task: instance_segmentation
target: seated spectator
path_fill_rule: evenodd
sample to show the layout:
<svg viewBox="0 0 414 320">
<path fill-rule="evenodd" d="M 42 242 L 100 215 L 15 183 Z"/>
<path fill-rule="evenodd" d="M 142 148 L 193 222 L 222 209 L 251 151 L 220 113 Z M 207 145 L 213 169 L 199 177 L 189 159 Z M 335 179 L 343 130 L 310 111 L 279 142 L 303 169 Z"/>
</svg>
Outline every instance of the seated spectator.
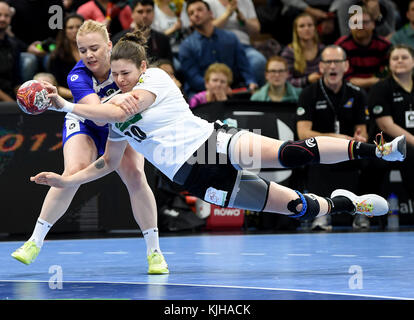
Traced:
<svg viewBox="0 0 414 320">
<path fill-rule="evenodd" d="M 214 63 L 208 67 L 204 77 L 206 90 L 198 93 L 194 95 L 191 99 L 189 104 L 190 108 L 194 108 L 199 105 L 211 102 L 220 101 L 224 101 L 228 100 L 228 95 L 232 92 L 230 87 L 233 80 L 233 75 L 231 70 L 225 64 L 219 63 Z"/>
<path fill-rule="evenodd" d="M 288 62 L 289 76 L 288 81 L 294 86 L 303 88 L 312 83 L 316 82 L 320 77 L 319 70 L 320 54 L 324 47 L 323 45 L 319 43 L 319 38 L 317 33 L 314 19 L 309 13 L 302 13 L 293 21 L 293 36 L 292 43 L 285 47 L 281 54 Z"/>
<path fill-rule="evenodd" d="M 391 38 L 391 43 L 395 45 L 400 44 L 405 44 L 410 46 L 414 48 L 414 0 L 410 0 L 408 4 L 408 9 L 406 12 L 406 16 L 408 20 L 408 23 L 396 32 Z"/>
<path fill-rule="evenodd" d="M 289 73 L 288 68 L 287 60 L 279 56 L 275 56 L 268 59 L 266 66 L 265 76 L 267 83 L 263 86 L 251 96 L 250 100 L 255 101 L 262 101 L 285 102 L 297 102 L 302 89 L 293 86 L 287 81 Z"/>
<path fill-rule="evenodd" d="M 20 0 L 18 1 L 9 1 L 15 11 L 11 25 L 13 34 L 26 44 L 26 49 L 21 53 L 20 60 L 21 67 L 20 68 L 22 81 L 32 80 L 35 73 L 47 70 L 49 56 L 54 47 L 53 45 L 58 31 L 58 24 L 53 28 L 49 25 L 54 23 L 58 20 L 52 20 L 48 9 L 54 5 L 62 5 L 62 0 L 56 0 L 45 1 L 37 0 Z"/>
<path fill-rule="evenodd" d="M 364 7 L 371 16 L 374 23 L 377 34 L 380 36 L 389 38 L 395 31 L 396 25 L 396 13 L 395 15 L 396 8 L 395 4 L 390 0 L 341 0 L 340 4 L 337 11 L 338 16 L 338 20 L 341 36 L 348 35 L 350 31 L 349 26 L 349 8 L 354 5 L 357 5 L 361 7 Z"/>
<path fill-rule="evenodd" d="M 172 60 L 163 59 L 159 59 L 155 64 L 158 68 L 162 69 L 169 74 L 169 75 L 174 81 L 178 88 L 180 88 L 181 91 L 182 89 L 182 85 L 180 81 L 176 78 L 175 73 L 174 67 L 172 62 L 170 61 Z"/>
<path fill-rule="evenodd" d="M 135 0 L 131 3 L 133 23 L 133 28 L 129 28 L 118 33 L 111 38 L 114 46 L 122 36 L 129 32 L 133 32 L 139 28 L 148 28 L 149 32 L 147 44 L 147 54 L 148 58 L 154 61 L 161 59 L 167 59 L 172 61 L 173 58 L 169 38 L 164 34 L 155 30 L 151 27 L 154 20 L 154 0 Z"/>
<path fill-rule="evenodd" d="M 341 46 L 346 52 L 349 62 L 349 69 L 345 76 L 348 81 L 357 86 L 368 89 L 385 76 L 386 69 L 388 58 L 388 54 L 391 44 L 388 40 L 380 36 L 375 33 L 375 24 L 373 18 L 363 6 L 362 15 L 362 28 L 353 28 L 348 36 L 344 36 L 338 39 L 334 44 Z M 360 15 L 356 13 L 350 17 L 351 24 L 356 25 Z"/>
<path fill-rule="evenodd" d="M 215 27 L 212 22 L 213 18 L 208 4 L 201 0 L 190 0 L 187 4 L 187 10 L 189 18 L 195 30 L 191 35 L 184 40 L 180 46 L 179 57 L 185 79 L 184 88 L 186 93 L 189 98 L 194 94 L 205 90 L 204 75 L 209 65 L 216 62 L 224 63 L 232 70 L 234 78 L 235 87 L 248 87 L 250 91 L 254 91 L 258 86 L 250 65 L 241 44 L 234 33 Z"/>
<path fill-rule="evenodd" d="M 76 36 L 77 32 L 84 21 L 83 17 L 73 12 L 65 17 L 62 30 L 58 34 L 56 44 L 56 49 L 52 53 L 49 62 L 49 71 L 56 78 L 58 86 L 64 88 L 68 88 L 67 80 L 67 76 L 72 69 L 80 59 L 80 55 L 77 47 Z M 65 94 L 65 97 L 72 98 L 72 95 Z"/>
<path fill-rule="evenodd" d="M 266 63 L 266 59 L 264 55 L 253 47 L 251 43 L 251 38 L 259 35 L 261 30 L 261 26 L 257 16 L 254 4 L 252 0 L 205 0 L 209 5 L 214 17 L 213 24 L 217 27 L 234 32 L 242 44 L 246 55 L 255 73 L 255 76 L 259 85 L 263 85 L 265 81 L 264 76 L 264 72 Z"/>
<path fill-rule="evenodd" d="M 180 72 L 181 68 L 178 58 L 179 47 L 186 36 L 190 33 L 189 28 L 190 24 L 185 10 L 186 4 L 184 0 L 155 0 L 154 12 L 155 12 L 154 20 L 152 24 L 152 28 L 157 31 L 164 34 L 169 37 L 171 47 L 173 54 L 174 69 Z"/>
<path fill-rule="evenodd" d="M 132 22 L 131 11 L 131 7 L 125 2 L 118 2 L 114 4 L 113 1 L 107 0 L 91 0 L 82 5 L 77 9 L 77 13 L 83 16 L 85 20 L 94 20 L 106 24 L 107 27 L 110 34 L 115 34 L 123 30 L 130 28 Z"/>
<path fill-rule="evenodd" d="M 20 51 L 25 49 L 27 47 L 23 42 L 9 34 L 8 32 L 12 17 L 12 12 L 8 3 L 4 1 L 0 0 L 0 78 L 0 101 L 15 101 L 15 88 L 20 84 L 21 80 L 19 76 L 20 72 L 19 64 L 20 58 Z"/>
</svg>

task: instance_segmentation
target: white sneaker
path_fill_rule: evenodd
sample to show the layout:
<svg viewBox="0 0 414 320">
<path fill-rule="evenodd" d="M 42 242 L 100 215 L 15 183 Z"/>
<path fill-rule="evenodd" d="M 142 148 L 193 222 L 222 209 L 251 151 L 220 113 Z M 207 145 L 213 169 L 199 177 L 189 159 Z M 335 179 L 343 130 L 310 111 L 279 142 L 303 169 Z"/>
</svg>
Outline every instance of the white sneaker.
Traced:
<svg viewBox="0 0 414 320">
<path fill-rule="evenodd" d="M 377 142 L 377 148 L 376 153 L 378 157 L 384 160 L 389 161 L 403 161 L 406 156 L 406 137 L 403 135 L 397 137 L 389 143 L 383 143 L 382 134 L 381 135 L 381 140 L 379 144 Z"/>
<path fill-rule="evenodd" d="M 388 213 L 389 209 L 388 201 L 382 197 L 378 195 L 374 194 L 369 194 L 358 196 L 351 192 L 347 190 L 342 189 L 338 189 L 333 191 L 331 195 L 331 199 L 337 196 L 343 196 L 351 200 L 355 207 L 355 214 L 362 214 L 370 217 L 383 215 Z"/>
</svg>

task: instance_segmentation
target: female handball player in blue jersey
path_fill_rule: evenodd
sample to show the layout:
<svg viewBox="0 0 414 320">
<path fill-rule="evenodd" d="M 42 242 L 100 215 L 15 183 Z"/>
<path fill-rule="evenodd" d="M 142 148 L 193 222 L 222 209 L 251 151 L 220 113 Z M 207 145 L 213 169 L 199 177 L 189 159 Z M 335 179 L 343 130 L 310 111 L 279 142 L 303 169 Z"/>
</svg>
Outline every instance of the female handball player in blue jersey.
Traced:
<svg viewBox="0 0 414 320">
<path fill-rule="evenodd" d="M 208 202 L 228 207 L 249 209 L 255 211 L 274 212 L 301 219 L 312 219 L 322 215 L 339 213 L 362 214 L 370 216 L 381 215 L 388 213 L 388 205 L 385 199 L 375 194 L 358 196 L 347 190 L 335 190 L 330 197 L 322 197 L 312 194 L 304 194 L 260 177 L 251 171 L 260 168 L 284 168 L 316 163 L 330 164 L 360 158 L 374 159 L 380 158 L 386 161 L 404 161 L 406 142 L 403 135 L 389 143 L 367 144 L 344 139 L 322 136 L 300 141 L 281 141 L 256 134 L 248 131 L 231 128 L 218 122 L 210 123 L 194 115 L 177 87 L 169 76 L 161 69 L 148 67 L 144 47 L 146 40 L 142 32 L 125 35 L 114 47 L 111 56 L 111 68 L 114 79 L 123 94 L 116 96 L 108 103 L 102 104 L 100 108 L 92 105 L 69 103 L 58 95 L 55 87 L 46 84 L 54 93 L 49 95 L 55 110 L 73 113 L 86 118 L 110 122 L 109 135 L 104 155 L 86 168 L 72 175 L 60 175 L 50 172 L 42 172 L 30 179 L 37 183 L 62 188 L 75 186 L 95 180 L 117 169 L 128 146 L 132 146 L 169 178 L 196 196 Z M 117 99 L 129 101 L 119 108 Z"/>
<path fill-rule="evenodd" d="M 112 47 L 106 27 L 102 24 L 88 19 L 83 23 L 77 34 L 77 44 L 81 59 L 68 75 L 67 80 L 70 89 L 74 97 L 74 101 L 78 103 L 94 105 L 97 109 L 102 100 L 119 90 L 113 79 L 110 68 L 110 55 Z M 116 170 L 128 189 L 134 216 L 143 233 L 147 247 L 147 256 L 149 265 L 148 272 L 152 274 L 163 274 L 168 273 L 168 268 L 160 249 L 157 225 L 157 215 L 155 198 L 146 180 L 144 169 L 144 157 L 128 145 L 123 154 L 121 164 Z M 107 122 L 95 122 L 68 112 L 65 118 L 63 133 L 64 175 L 71 175 L 86 167 L 104 153 L 108 133 L 108 127 Z M 62 189 L 52 187 L 45 198 L 40 215 L 31 238 L 20 248 L 13 253 L 13 257 L 26 264 L 33 262 L 42 247 L 44 238 L 52 226 L 67 210 L 79 186 L 73 186 Z"/>
</svg>

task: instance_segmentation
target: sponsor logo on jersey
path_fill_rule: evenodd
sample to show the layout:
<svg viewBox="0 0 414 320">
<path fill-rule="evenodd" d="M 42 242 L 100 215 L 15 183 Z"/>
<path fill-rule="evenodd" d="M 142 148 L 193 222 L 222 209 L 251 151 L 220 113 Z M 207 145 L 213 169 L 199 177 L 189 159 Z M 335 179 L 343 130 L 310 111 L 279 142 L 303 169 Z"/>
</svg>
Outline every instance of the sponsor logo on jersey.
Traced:
<svg viewBox="0 0 414 320">
<path fill-rule="evenodd" d="M 79 76 L 75 74 L 76 75 L 72 75 L 70 78 L 70 79 L 72 82 L 77 80 L 79 77 Z"/>
</svg>

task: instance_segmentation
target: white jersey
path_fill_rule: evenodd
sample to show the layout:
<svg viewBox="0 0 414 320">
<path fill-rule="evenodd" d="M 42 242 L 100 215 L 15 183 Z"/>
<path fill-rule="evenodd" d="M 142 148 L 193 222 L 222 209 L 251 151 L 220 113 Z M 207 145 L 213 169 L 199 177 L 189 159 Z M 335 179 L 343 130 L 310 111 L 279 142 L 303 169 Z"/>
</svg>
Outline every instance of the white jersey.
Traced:
<svg viewBox="0 0 414 320">
<path fill-rule="evenodd" d="M 168 177 L 172 180 L 176 172 L 211 135 L 214 128 L 214 124 L 198 117 L 193 114 L 179 89 L 167 73 L 159 68 L 149 68 L 141 77 L 134 89 L 146 90 L 153 93 L 156 97 L 154 103 L 147 109 L 122 123 L 110 124 L 108 139 L 114 141 L 127 139 L 131 146 Z"/>
</svg>

